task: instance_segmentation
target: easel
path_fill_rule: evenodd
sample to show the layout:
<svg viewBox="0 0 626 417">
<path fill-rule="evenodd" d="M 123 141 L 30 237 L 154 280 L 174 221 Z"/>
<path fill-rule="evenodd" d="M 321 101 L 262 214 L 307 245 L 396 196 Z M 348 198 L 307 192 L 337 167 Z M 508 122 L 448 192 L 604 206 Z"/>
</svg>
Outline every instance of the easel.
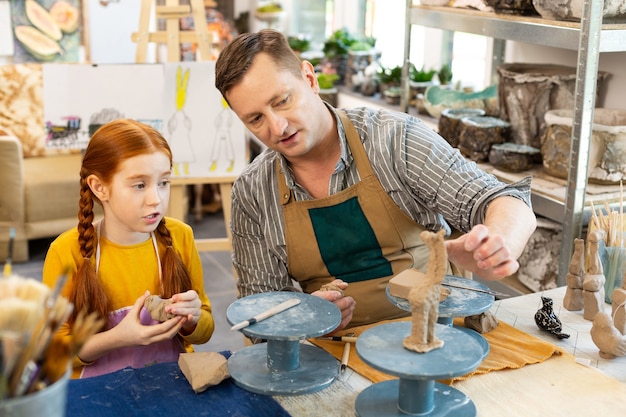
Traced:
<svg viewBox="0 0 626 417">
<path fill-rule="evenodd" d="M 180 62 L 180 43 L 197 43 L 200 60 L 209 60 L 211 51 L 211 36 L 207 29 L 203 0 L 190 0 L 190 5 L 181 5 L 178 0 L 166 0 L 166 6 L 156 6 L 155 11 L 157 18 L 166 19 L 166 31 L 149 32 L 149 28 L 152 6 L 155 0 L 142 0 L 138 33 L 133 33 L 131 39 L 137 43 L 136 63 L 146 63 L 148 43 L 167 44 L 167 62 Z M 195 185 L 196 201 L 201 200 L 202 184 L 215 184 L 219 186 L 227 238 L 196 239 L 196 245 L 199 251 L 230 251 L 232 247 L 232 235 L 230 231 L 230 215 L 231 203 L 230 196 L 235 176 L 223 176 L 221 177 L 195 177 L 173 178 L 171 182 L 170 207 L 168 214 L 172 217 L 185 221 L 185 205 L 186 199 L 185 190 L 187 185 Z M 180 19 L 192 15 L 195 31 L 180 31 Z M 171 204 L 175 202 L 180 204 Z"/>
</svg>

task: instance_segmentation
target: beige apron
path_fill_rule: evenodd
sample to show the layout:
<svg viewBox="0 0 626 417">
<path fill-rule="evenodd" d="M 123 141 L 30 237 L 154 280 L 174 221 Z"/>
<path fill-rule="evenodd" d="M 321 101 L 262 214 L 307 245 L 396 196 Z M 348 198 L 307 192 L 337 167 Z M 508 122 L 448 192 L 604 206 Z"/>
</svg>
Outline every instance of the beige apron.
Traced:
<svg viewBox="0 0 626 417">
<path fill-rule="evenodd" d="M 350 327 L 408 315 L 408 313 L 392 305 L 385 295 L 387 283 L 394 275 L 410 267 L 425 269 L 429 251 L 420 237 L 420 233 L 425 229 L 407 216 L 388 195 L 374 174 L 364 148 L 352 123 L 341 111 L 340 118 L 346 132 L 348 145 L 361 178 L 360 182 L 331 196 L 313 200 L 295 201 L 277 160 L 278 183 L 285 224 L 286 244 L 289 274 L 299 282 L 305 292 L 310 293 L 317 290 L 324 284 L 338 278 L 350 283 L 344 295 L 352 296 L 357 302 Z"/>
</svg>

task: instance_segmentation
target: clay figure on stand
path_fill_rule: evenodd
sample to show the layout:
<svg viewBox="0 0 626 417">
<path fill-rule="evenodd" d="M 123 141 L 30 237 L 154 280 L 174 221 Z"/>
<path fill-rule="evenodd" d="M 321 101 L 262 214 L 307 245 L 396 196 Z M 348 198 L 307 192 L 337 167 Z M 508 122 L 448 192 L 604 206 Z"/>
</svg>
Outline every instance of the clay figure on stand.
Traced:
<svg viewBox="0 0 626 417">
<path fill-rule="evenodd" d="M 617 288 L 613 290 L 612 295 L 612 311 L 613 323 L 616 328 L 622 335 L 626 335 L 626 279 L 623 278 L 621 288 Z"/>
<path fill-rule="evenodd" d="M 595 317 L 593 321 L 593 325 L 590 331 L 590 334 L 594 343 L 600 350 L 599 355 L 601 358 L 608 359 L 612 359 L 616 357 L 626 355 L 626 336 L 622 335 L 614 326 L 610 316 L 601 310 Z"/>
<path fill-rule="evenodd" d="M 568 272 L 566 276 L 566 283 L 567 287 L 563 301 L 563 307 L 570 311 L 578 311 L 582 310 L 584 306 L 583 297 L 583 282 L 585 278 L 585 262 L 584 258 L 585 248 L 584 240 L 577 237 L 574 241 L 574 252 L 571 259 Z"/>
<path fill-rule="evenodd" d="M 437 321 L 441 286 L 447 270 L 447 254 L 444 242 L 444 235 L 445 231 L 442 229 L 436 233 L 424 230 L 420 235 L 430 250 L 425 279 L 418 282 L 410 292 L 408 298 L 411 307 L 412 319 L 411 334 L 403 340 L 403 346 L 407 349 L 422 353 L 443 347 L 444 342 L 435 336 L 435 325 Z"/>
<path fill-rule="evenodd" d="M 604 284 L 606 279 L 604 275 L 599 252 L 599 242 L 603 240 L 604 232 L 596 230 L 589 234 L 588 238 L 589 258 L 589 262 L 588 269 L 583 281 L 583 300 L 584 310 L 583 317 L 587 320 L 594 320 L 597 313 L 601 311 L 604 305 L 605 295 Z"/>
<path fill-rule="evenodd" d="M 562 333 L 562 323 L 553 311 L 553 300 L 550 298 L 541 296 L 542 306 L 536 313 L 534 317 L 537 326 L 541 329 L 547 331 L 560 339 L 570 338 L 569 334 Z"/>
</svg>

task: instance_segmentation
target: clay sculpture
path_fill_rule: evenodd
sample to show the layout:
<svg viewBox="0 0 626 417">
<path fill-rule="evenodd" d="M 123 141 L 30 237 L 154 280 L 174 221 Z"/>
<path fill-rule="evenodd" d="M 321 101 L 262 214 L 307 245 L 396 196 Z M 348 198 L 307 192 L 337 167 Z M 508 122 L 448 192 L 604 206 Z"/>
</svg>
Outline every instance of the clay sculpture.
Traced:
<svg viewBox="0 0 626 417">
<path fill-rule="evenodd" d="M 569 338 L 569 334 L 562 333 L 562 323 L 553 311 L 553 300 L 550 298 L 541 296 L 543 306 L 536 313 L 534 317 L 536 323 L 539 328 L 554 335 L 560 339 Z"/>
<path fill-rule="evenodd" d="M 424 353 L 442 347 L 444 342 L 435 336 L 435 326 L 438 318 L 439 300 L 441 292 L 440 287 L 447 270 L 447 253 L 444 242 L 444 229 L 436 233 L 424 230 L 420 235 L 422 239 L 430 249 L 430 253 L 426 273 L 423 280 L 418 281 L 415 286 L 409 293 L 408 299 L 411 305 L 412 321 L 411 334 L 403 340 L 403 346 L 407 349 L 420 353 Z"/>
<path fill-rule="evenodd" d="M 171 299 L 163 299 L 156 295 L 149 295 L 144 302 L 144 306 L 150 314 L 153 320 L 156 320 L 160 322 L 163 322 L 176 316 L 165 311 L 166 306 L 172 303 Z"/>
</svg>

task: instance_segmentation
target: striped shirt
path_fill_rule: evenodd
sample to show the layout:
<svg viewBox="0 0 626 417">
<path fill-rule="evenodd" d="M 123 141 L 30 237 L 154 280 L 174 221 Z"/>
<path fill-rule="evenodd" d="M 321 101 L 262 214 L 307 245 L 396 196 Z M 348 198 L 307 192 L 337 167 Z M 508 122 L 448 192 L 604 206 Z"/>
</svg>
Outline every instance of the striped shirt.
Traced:
<svg viewBox="0 0 626 417">
<path fill-rule="evenodd" d="M 515 184 L 506 184 L 478 168 L 474 162 L 468 161 L 454 148 L 419 119 L 404 113 L 368 108 L 353 108 L 345 111 L 357 130 L 376 176 L 396 204 L 417 223 L 432 231 L 444 228 L 448 234 L 454 229 L 467 233 L 474 225 L 483 223 L 487 206 L 496 197 L 506 195 L 520 198 L 530 207 L 530 176 Z M 296 201 L 313 199 L 306 190 L 297 184 L 291 170 L 283 156 L 272 150 L 266 149 L 250 163 L 234 183 L 232 194 L 232 211 L 231 226 L 233 242 L 232 260 L 238 275 L 238 289 L 241 297 L 260 292 L 277 291 L 294 284 L 287 270 L 287 256 L 283 214 L 279 201 L 275 163 L 277 158 Z M 341 156 L 331 177 L 328 192 L 332 195 L 357 183 L 360 179 L 346 142 L 345 134 L 335 110 L 331 108 L 337 120 L 341 149 Z"/>
</svg>

